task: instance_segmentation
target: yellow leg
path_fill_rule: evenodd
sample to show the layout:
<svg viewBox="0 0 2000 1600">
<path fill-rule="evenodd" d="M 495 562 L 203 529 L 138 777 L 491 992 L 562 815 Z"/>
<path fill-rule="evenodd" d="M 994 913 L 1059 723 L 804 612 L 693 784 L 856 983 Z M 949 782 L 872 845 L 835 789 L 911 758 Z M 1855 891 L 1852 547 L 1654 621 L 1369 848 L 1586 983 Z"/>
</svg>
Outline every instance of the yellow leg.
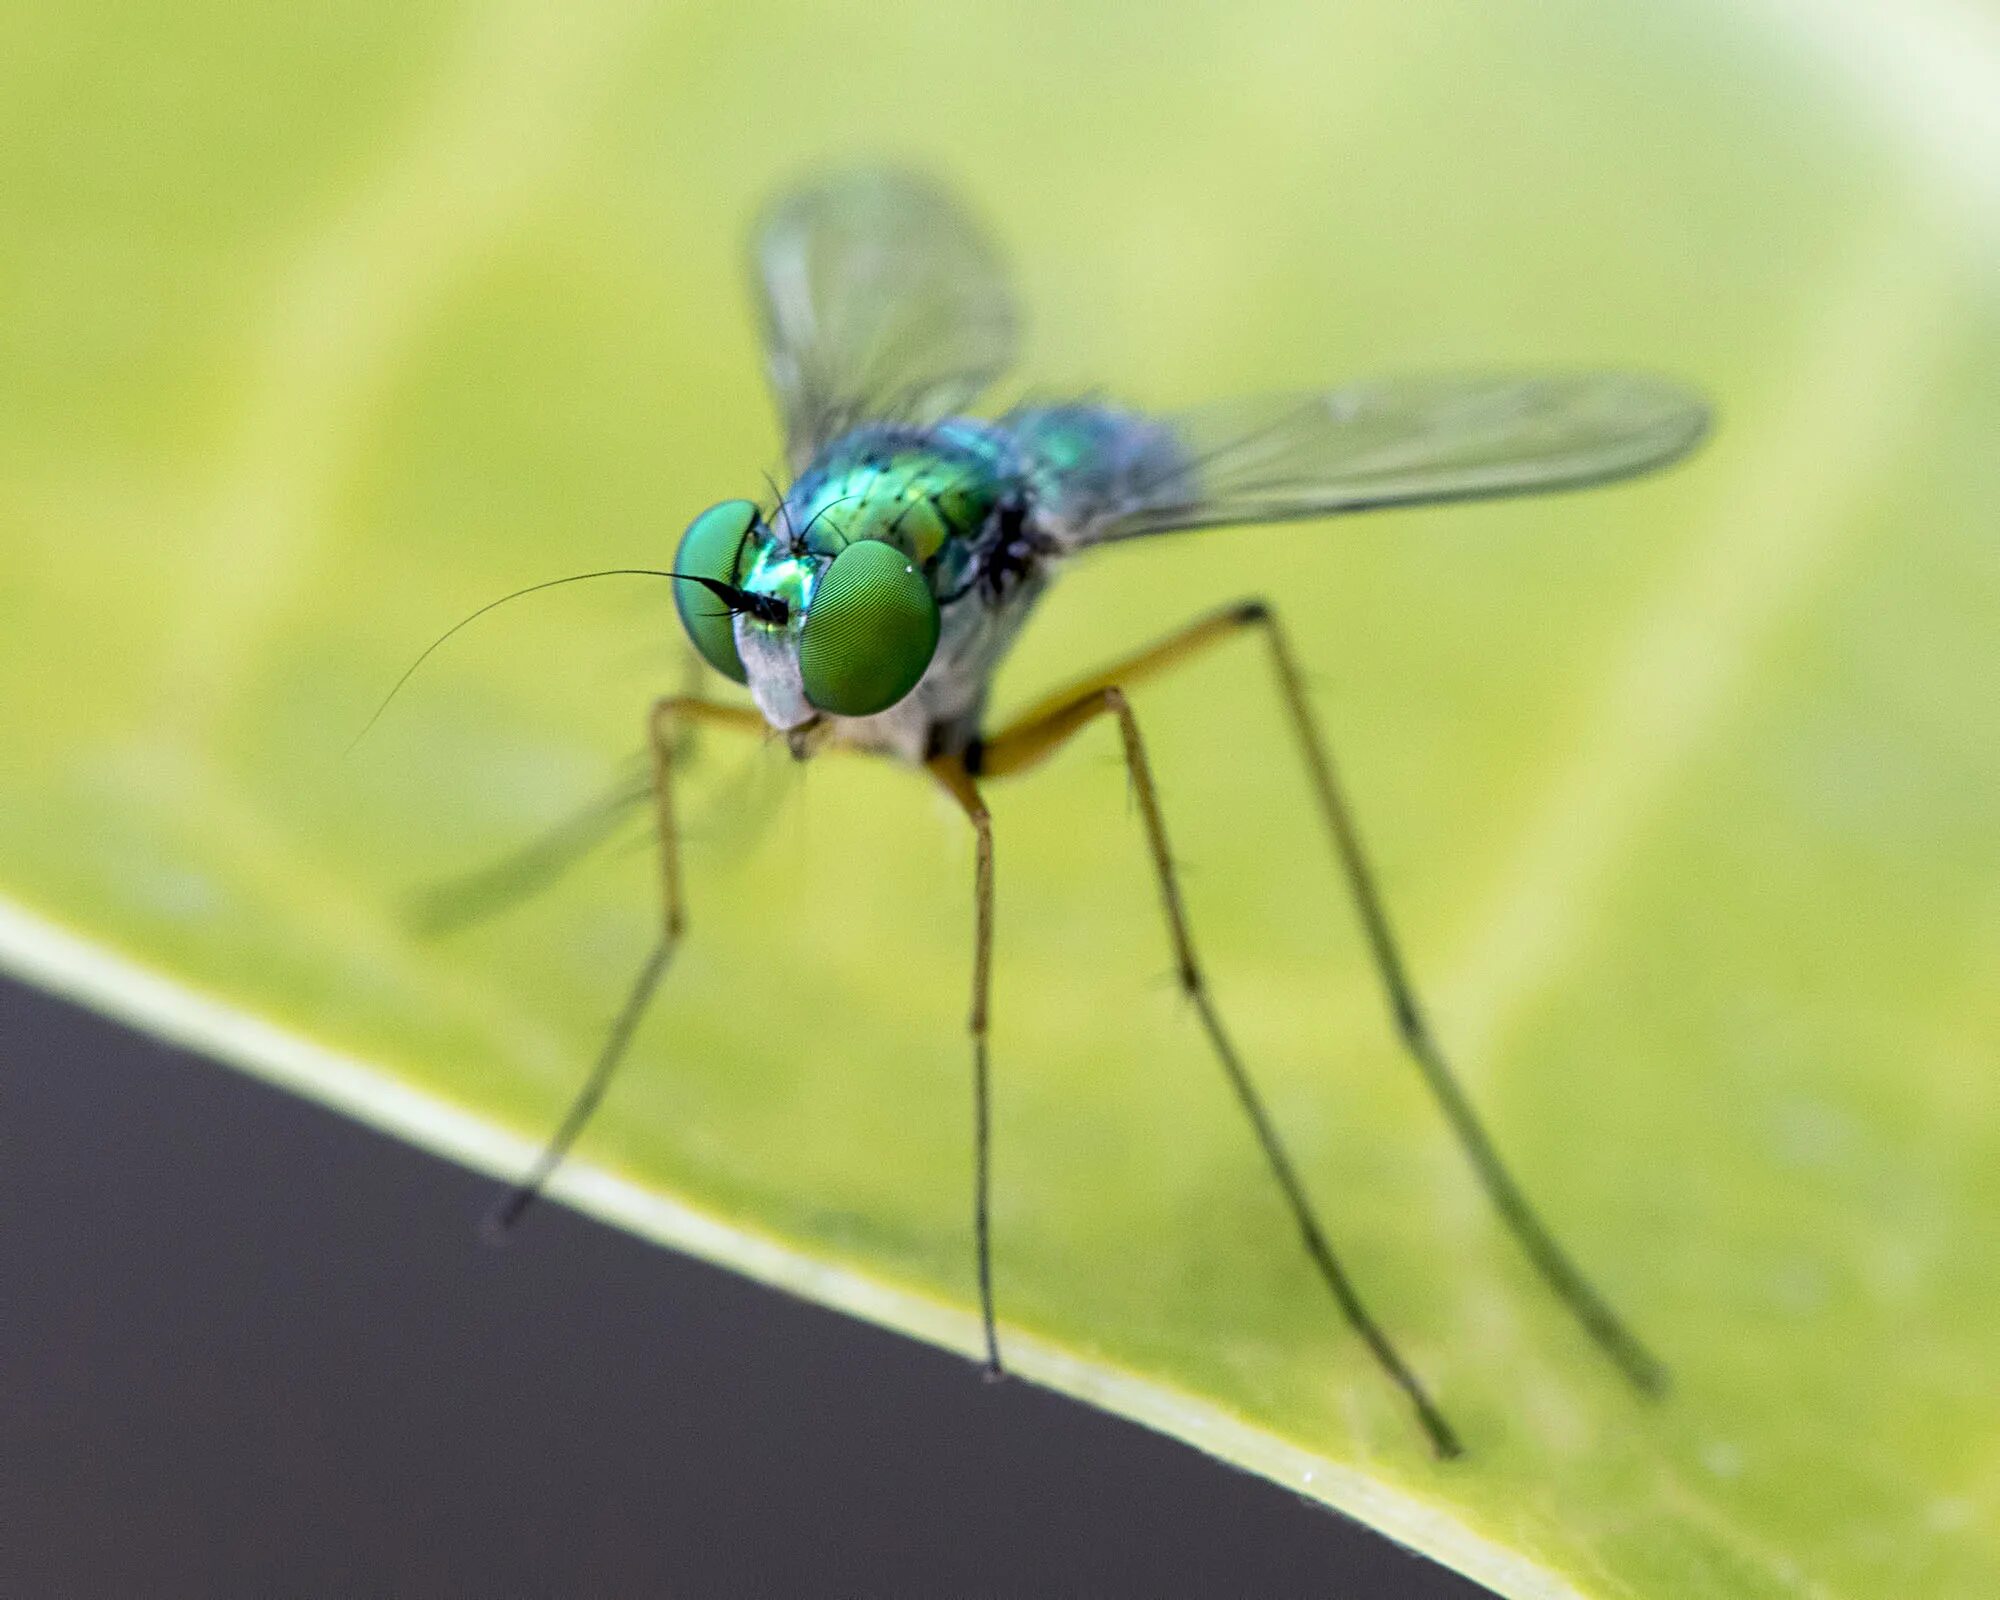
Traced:
<svg viewBox="0 0 2000 1600">
<path fill-rule="evenodd" d="M 991 1131 L 988 1031 L 993 942 L 994 860 L 991 817 L 976 784 L 958 758 L 941 758 L 927 764 L 936 781 L 959 805 L 976 831 L 975 938 L 972 1003 L 968 1021 L 973 1054 L 974 1129 L 974 1232 L 987 1375 L 995 1379 L 1004 1375 L 997 1338 L 990 1235 Z"/>
<path fill-rule="evenodd" d="M 1115 718 L 1144 827 L 1181 986 L 1195 1007 L 1208 1041 L 1253 1129 L 1263 1155 L 1291 1213 L 1310 1260 L 1347 1321 L 1385 1373 L 1406 1396 L 1437 1455 L 1447 1458 L 1461 1453 L 1458 1438 L 1421 1383 L 1368 1310 L 1321 1227 L 1294 1164 L 1220 1017 L 1196 954 L 1151 768 L 1134 714 L 1122 688 L 1100 677 L 1086 682 L 1080 694 L 1056 699 L 1004 731 L 982 749 L 982 770 L 1002 775 L 1020 771 L 1047 758 L 1099 716 Z M 1188 630 L 1135 660 L 1143 672 L 1157 672 L 1242 624 L 1226 613 Z"/>
<path fill-rule="evenodd" d="M 1250 599 L 1198 620 L 1165 639 L 1044 699 L 973 752 L 977 772 L 995 778 L 1029 770 L 1052 754 L 1099 711 L 1099 695 L 1113 684 L 1128 688 L 1187 662 L 1210 647 L 1247 629 L 1262 631 L 1280 695 L 1340 870 L 1348 885 L 1398 1033 L 1497 1213 L 1543 1278 L 1601 1350 L 1640 1392 L 1657 1396 L 1668 1387 L 1668 1372 L 1608 1304 L 1555 1240 L 1506 1166 L 1439 1046 L 1409 975 L 1326 740 L 1314 716 L 1301 671 L 1279 619 L 1266 601 Z"/>
<path fill-rule="evenodd" d="M 754 710 L 719 704 L 684 695 L 656 700 L 647 719 L 660 850 L 662 932 L 626 998 L 586 1081 L 525 1178 L 506 1195 L 487 1220 L 487 1237 L 503 1240 L 540 1193 L 598 1107 L 669 964 L 686 926 L 672 783 L 677 732 L 687 724 L 696 722 L 748 732 L 764 732 L 766 723 Z"/>
<path fill-rule="evenodd" d="M 1275 623 L 1263 602 L 1252 600 L 1200 618 L 1151 646 L 1052 693 L 1023 711 L 1003 731 L 979 744 L 976 760 L 977 775 L 997 778 L 1029 771 L 1060 747 L 1074 731 L 1103 709 L 1088 709 L 1102 690 L 1113 687 L 1128 691 L 1191 660 L 1213 646 L 1237 635 L 1246 627 Z"/>
<path fill-rule="evenodd" d="M 757 735 L 767 734 L 768 724 L 754 708 L 711 702 L 694 695 L 674 695 L 655 700 L 648 717 L 649 746 L 652 754 L 653 782 L 661 872 L 663 940 L 671 946 L 684 929 L 684 902 L 680 866 L 677 825 L 673 803 L 673 773 L 678 754 L 677 735 L 685 724 L 700 723 Z"/>
</svg>

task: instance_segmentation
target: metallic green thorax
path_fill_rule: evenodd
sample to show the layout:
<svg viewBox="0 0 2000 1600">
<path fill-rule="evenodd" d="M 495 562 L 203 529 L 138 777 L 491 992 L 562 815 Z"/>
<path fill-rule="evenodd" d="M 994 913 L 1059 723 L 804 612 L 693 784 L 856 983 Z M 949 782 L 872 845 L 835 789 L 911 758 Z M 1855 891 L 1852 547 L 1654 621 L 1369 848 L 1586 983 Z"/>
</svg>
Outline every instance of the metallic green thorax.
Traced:
<svg viewBox="0 0 2000 1600">
<path fill-rule="evenodd" d="M 776 541 L 798 540 L 816 554 L 831 555 L 856 538 L 876 539 L 899 547 L 921 567 L 930 568 L 951 541 L 969 541 L 983 528 L 1016 471 L 1011 443 L 999 431 L 973 423 L 955 423 L 920 431 L 883 427 L 860 429 L 836 442 L 793 487 L 770 529 Z"/>
<path fill-rule="evenodd" d="M 753 536 L 739 559 L 737 581 L 749 590 L 783 599 L 797 615 L 809 609 L 815 587 L 829 559 L 855 539 L 876 539 L 902 549 L 931 580 L 933 592 L 945 597 L 962 585 L 973 559 L 974 542 L 1016 480 L 1015 452 L 1005 434 L 980 424 L 964 422 L 918 431 L 886 427 L 860 429 L 836 442 L 796 484 Z"/>
<path fill-rule="evenodd" d="M 1177 459 L 1160 430 L 1112 408 L 1079 404 L 1017 412 L 995 424 L 959 418 L 927 428 L 880 425 L 857 429 L 830 444 L 750 538 L 736 569 L 735 581 L 805 610 L 825 561 L 855 539 L 876 539 L 900 548 L 925 572 L 940 600 L 949 603 L 1011 553 L 995 542 L 1007 538 L 1009 519 L 1042 527 L 1077 519 L 1115 501 L 1141 473 L 1161 476 Z"/>
</svg>

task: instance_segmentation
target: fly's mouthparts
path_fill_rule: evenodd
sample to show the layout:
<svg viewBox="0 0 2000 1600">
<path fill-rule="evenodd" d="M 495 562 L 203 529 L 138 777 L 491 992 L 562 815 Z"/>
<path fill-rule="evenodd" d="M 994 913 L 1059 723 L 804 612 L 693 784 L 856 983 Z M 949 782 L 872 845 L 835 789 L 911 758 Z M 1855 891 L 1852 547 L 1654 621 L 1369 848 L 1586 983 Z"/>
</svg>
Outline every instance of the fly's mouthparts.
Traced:
<svg viewBox="0 0 2000 1600">
<path fill-rule="evenodd" d="M 822 740 L 827 727 L 825 717 L 815 714 L 811 719 L 785 731 L 785 741 L 794 760 L 803 761 L 808 759 Z"/>
</svg>

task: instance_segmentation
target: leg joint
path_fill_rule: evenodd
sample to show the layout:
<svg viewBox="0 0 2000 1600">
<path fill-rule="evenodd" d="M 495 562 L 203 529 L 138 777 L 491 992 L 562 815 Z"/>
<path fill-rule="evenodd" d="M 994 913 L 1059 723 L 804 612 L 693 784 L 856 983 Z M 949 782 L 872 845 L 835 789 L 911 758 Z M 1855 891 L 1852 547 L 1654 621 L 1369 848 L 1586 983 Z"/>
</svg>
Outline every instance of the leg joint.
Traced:
<svg viewBox="0 0 2000 1600">
<path fill-rule="evenodd" d="M 676 694 L 658 697 L 654 700 L 648 711 L 648 729 L 656 743 L 664 740 L 673 724 L 680 718 L 691 697 Z"/>
</svg>

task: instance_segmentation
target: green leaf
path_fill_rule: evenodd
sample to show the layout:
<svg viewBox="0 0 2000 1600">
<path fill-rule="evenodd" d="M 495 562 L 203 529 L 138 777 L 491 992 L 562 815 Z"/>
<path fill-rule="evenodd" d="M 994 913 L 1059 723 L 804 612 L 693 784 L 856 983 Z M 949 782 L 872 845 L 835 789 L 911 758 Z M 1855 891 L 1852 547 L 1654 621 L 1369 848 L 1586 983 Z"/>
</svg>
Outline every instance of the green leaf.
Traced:
<svg viewBox="0 0 2000 1600">
<path fill-rule="evenodd" d="M 351 759 L 341 752 L 395 673 L 441 628 L 499 592 L 570 571 L 660 561 L 695 508 L 758 489 L 777 452 L 737 270 L 752 207 L 815 161 L 886 149 L 948 173 L 1012 241 L 1037 330 L 1030 376 L 1163 404 L 1410 368 L 1607 364 L 1677 372 L 1717 398 L 1720 433 L 1689 469 L 1606 493 L 1168 541 L 1103 553 L 1063 579 L 999 685 L 1007 706 L 1234 595 L 1271 595 L 1296 630 L 1439 1029 L 1531 1195 L 1678 1375 L 1661 1406 L 1627 1394 L 1502 1235 L 1395 1043 L 1253 649 L 1230 651 L 1140 701 L 1214 990 L 1363 1288 L 1469 1439 L 1467 1459 L 1439 1465 L 1323 1296 L 1168 971 L 1156 905 L 1109 733 L 994 798 L 999 840 L 996 1238 L 1005 1345 L 1017 1369 L 1337 1505 L 1511 1595 L 1975 1595 L 1995 1592 L 2000 1035 L 2000 661 L 2000 295 L 2000 48 L 1971 11 L 1853 6 L 1247 4 L 1148 11 L 1077 0 L 920 9 L 858 37 L 843 10 L 585 4 L 16 10 L 0 26 L 0 876 L 0 961 L 495 1175 L 517 1175 L 576 1084 L 651 936 L 655 874 L 642 850 L 605 852 L 527 908 L 444 939 L 412 930 L 409 895 L 515 847 L 615 781 L 639 746 L 644 704 L 686 670 L 665 594 L 595 585 L 521 602 L 452 642 Z M 711 735 L 688 799 L 693 937 L 562 1194 L 619 1224 L 924 1338 L 973 1349 L 968 1130 L 969 839 L 925 785 L 879 763 L 788 761 Z"/>
</svg>

